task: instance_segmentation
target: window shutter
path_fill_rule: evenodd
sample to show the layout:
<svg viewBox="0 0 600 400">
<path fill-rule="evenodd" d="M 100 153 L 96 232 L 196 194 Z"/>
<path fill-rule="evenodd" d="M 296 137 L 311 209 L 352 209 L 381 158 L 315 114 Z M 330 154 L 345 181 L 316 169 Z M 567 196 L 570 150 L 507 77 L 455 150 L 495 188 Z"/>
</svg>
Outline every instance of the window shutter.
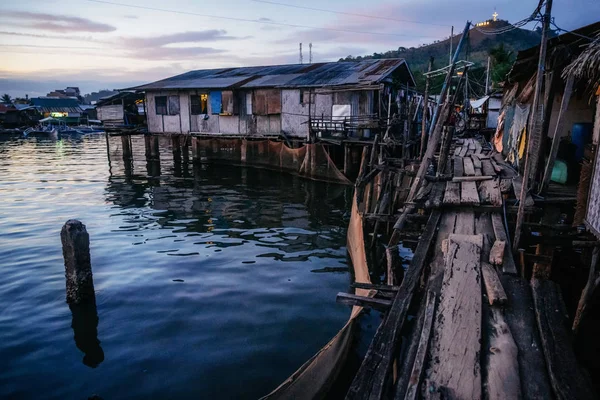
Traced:
<svg viewBox="0 0 600 400">
<path fill-rule="evenodd" d="M 222 111 L 222 95 L 221 91 L 211 91 L 209 95 L 209 97 L 211 108 L 211 114 L 220 114 Z"/>
</svg>

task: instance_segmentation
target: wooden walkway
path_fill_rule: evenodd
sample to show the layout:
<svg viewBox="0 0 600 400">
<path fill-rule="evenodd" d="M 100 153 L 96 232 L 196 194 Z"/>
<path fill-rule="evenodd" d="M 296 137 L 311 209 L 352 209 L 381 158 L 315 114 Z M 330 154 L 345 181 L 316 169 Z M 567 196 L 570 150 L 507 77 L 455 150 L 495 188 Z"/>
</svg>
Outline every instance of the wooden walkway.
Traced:
<svg viewBox="0 0 600 400">
<path fill-rule="evenodd" d="M 589 383 L 578 368 L 564 324 L 566 317 L 557 286 L 550 281 L 533 278 L 531 283 L 520 278 L 513 257 L 503 209 L 503 192 L 520 191 L 520 177 L 497 156 L 475 139 L 456 139 L 442 174 L 428 179 L 415 198 L 415 210 L 431 209 L 426 226 L 420 237 L 413 259 L 358 372 L 347 394 L 346 399 L 402 399 L 433 398 L 482 399 L 595 398 Z M 409 310 L 417 315 L 410 327 L 407 323 Z"/>
</svg>

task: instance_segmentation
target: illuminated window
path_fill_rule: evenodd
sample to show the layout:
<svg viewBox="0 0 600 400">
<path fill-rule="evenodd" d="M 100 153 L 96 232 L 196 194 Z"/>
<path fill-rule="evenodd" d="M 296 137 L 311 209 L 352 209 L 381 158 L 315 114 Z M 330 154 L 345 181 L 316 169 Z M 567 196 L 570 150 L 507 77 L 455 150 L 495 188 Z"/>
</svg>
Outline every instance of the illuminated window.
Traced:
<svg viewBox="0 0 600 400">
<path fill-rule="evenodd" d="M 190 96 L 191 111 L 191 115 L 195 115 L 206 114 L 207 112 L 208 94 L 201 94 L 199 95 L 194 95 Z"/>
</svg>

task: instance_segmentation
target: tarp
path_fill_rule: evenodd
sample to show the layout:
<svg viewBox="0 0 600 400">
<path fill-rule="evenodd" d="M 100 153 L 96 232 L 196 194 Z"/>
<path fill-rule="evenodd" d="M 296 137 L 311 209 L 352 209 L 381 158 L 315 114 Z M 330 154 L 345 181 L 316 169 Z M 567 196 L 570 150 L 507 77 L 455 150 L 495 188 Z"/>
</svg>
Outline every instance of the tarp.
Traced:
<svg viewBox="0 0 600 400">
<path fill-rule="evenodd" d="M 485 97 L 475 100 L 470 100 L 470 104 L 472 108 L 477 109 L 475 108 L 480 108 L 489 98 L 489 96 L 485 96 Z"/>
</svg>

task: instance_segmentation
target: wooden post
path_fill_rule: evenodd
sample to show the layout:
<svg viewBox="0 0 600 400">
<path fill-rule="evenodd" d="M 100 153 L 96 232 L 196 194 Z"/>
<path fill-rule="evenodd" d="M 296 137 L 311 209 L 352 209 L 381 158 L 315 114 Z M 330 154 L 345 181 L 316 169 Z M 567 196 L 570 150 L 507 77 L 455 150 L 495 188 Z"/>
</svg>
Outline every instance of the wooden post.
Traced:
<svg viewBox="0 0 600 400">
<path fill-rule="evenodd" d="M 131 137 L 128 135 L 122 135 L 121 138 L 122 146 L 123 158 L 125 161 L 132 158 L 132 152 Z"/>
<path fill-rule="evenodd" d="M 189 144 L 191 137 L 189 136 L 184 136 L 183 139 L 182 150 L 183 162 L 185 162 L 185 163 L 189 162 Z"/>
<path fill-rule="evenodd" d="M 158 136 L 154 135 L 151 137 L 150 148 L 150 154 L 151 158 L 155 159 L 159 159 L 160 157 L 159 143 L 159 139 Z"/>
<path fill-rule="evenodd" d="M 513 245 L 513 249 L 518 249 L 521 235 L 521 229 L 524 217 L 526 200 L 529 190 L 529 177 L 536 171 L 537 165 L 537 156 L 534 161 L 533 159 L 540 141 L 541 129 L 539 118 L 539 107 L 542 82 L 545 66 L 548 33 L 551 15 L 552 4 L 552 0 L 546 0 L 545 13 L 543 17 L 543 25 L 535 89 L 533 103 L 531 110 L 533 114 L 530 117 L 530 123 L 528 128 L 526 157 L 524 169 L 522 174 L 523 178 L 523 182 L 519 199 L 519 203 L 515 231 L 515 235 Z"/>
<path fill-rule="evenodd" d="M 178 135 L 173 135 L 172 138 L 172 149 L 174 157 L 174 158 L 181 159 L 181 151 L 180 136 Z"/>
<path fill-rule="evenodd" d="M 566 82 L 564 92 L 562 97 L 560 109 L 555 129 L 553 135 L 552 143 L 549 157 L 545 167 L 542 183 L 540 186 L 539 193 L 542 193 L 546 190 L 549 183 L 560 143 L 560 136 L 564 127 L 565 120 L 565 116 L 571 97 L 574 79 L 573 75 L 569 75 Z"/>
<path fill-rule="evenodd" d="M 600 284 L 600 274 L 597 270 L 597 266 L 600 252 L 600 247 L 597 246 L 593 248 L 592 259 L 587 283 L 583 289 L 581 295 L 573 322 L 572 330 L 574 334 L 578 334 L 581 321 L 587 312 L 587 307 L 589 302 L 592 298 L 595 291 Z"/>
<path fill-rule="evenodd" d="M 424 153 L 427 140 L 427 116 L 429 107 L 429 91 L 430 79 L 429 75 L 426 75 L 426 85 L 424 95 L 422 123 L 421 141 L 420 156 L 422 158 Z M 432 71 L 433 66 L 434 58 L 430 57 L 428 68 L 428 73 Z"/>
<path fill-rule="evenodd" d="M 66 286 L 66 301 L 69 303 L 79 304 L 85 302 L 95 302 L 95 296 L 92 273 L 89 245 L 89 237 L 85 225 L 77 220 L 68 220 L 61 229 L 61 238 L 65 268 Z"/>
<path fill-rule="evenodd" d="M 348 177 L 351 169 L 351 150 L 350 146 L 346 143 L 343 144 L 344 152 L 344 169 L 343 171 L 345 176 Z"/>
</svg>

